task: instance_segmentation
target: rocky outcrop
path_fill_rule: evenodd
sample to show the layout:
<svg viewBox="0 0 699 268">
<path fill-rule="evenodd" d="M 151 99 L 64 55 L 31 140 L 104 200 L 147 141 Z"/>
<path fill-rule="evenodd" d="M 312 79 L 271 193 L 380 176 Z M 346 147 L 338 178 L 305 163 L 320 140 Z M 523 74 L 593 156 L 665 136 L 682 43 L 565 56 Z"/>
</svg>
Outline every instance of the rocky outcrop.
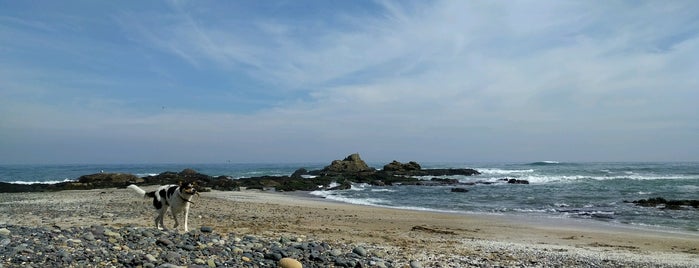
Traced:
<svg viewBox="0 0 699 268">
<path fill-rule="evenodd" d="M 81 184 L 88 188 L 96 188 L 119 187 L 124 187 L 130 184 L 140 184 L 145 180 L 132 174 L 118 173 L 96 173 L 98 174 L 84 175 L 78 178 L 77 182 L 70 183 L 76 185 Z"/>
<path fill-rule="evenodd" d="M 192 169 L 185 169 L 180 172 L 167 171 L 154 176 L 149 176 L 141 178 L 131 174 L 109 173 L 102 173 L 82 176 L 75 181 L 55 184 L 37 184 L 27 185 L 0 183 L 0 192 L 18 192 L 68 190 L 78 190 L 115 187 L 124 187 L 130 184 L 147 185 L 154 185 L 177 184 L 181 182 L 196 182 L 200 191 L 204 192 L 210 189 L 229 191 L 245 187 L 255 189 L 267 189 L 272 188 L 278 191 L 293 191 L 298 190 L 311 191 L 319 189 L 327 189 L 334 181 L 341 186 L 335 189 L 349 189 L 352 183 L 366 183 L 380 186 L 403 185 L 464 185 L 457 180 L 437 178 L 427 181 L 416 178 L 417 176 L 478 175 L 478 171 L 471 169 L 422 169 L 417 162 L 409 162 L 405 164 L 395 161 L 385 165 L 383 170 L 377 170 L 368 166 L 357 153 L 348 156 L 342 160 L 336 160 L 322 169 L 309 171 L 303 168 L 298 169 L 290 176 L 268 176 L 234 179 L 224 176 L 214 177 L 200 173 Z"/>
<path fill-rule="evenodd" d="M 406 172 L 420 170 L 422 169 L 420 165 L 416 162 L 412 161 L 409 162 L 404 164 L 395 160 L 394 159 L 391 163 L 384 165 L 383 170 L 389 172 Z"/>
<path fill-rule="evenodd" d="M 677 210 L 689 207 L 699 208 L 699 200 L 667 200 L 661 197 L 654 198 L 636 200 L 631 202 L 623 201 L 627 203 L 632 203 L 640 206 L 647 207 L 657 207 L 665 209 Z"/>
<path fill-rule="evenodd" d="M 343 160 L 335 160 L 329 165 L 322 169 L 323 174 L 351 173 L 356 173 L 360 172 L 373 171 L 374 169 L 369 167 L 360 157 L 358 153 L 350 155 Z"/>
<path fill-rule="evenodd" d="M 154 176 L 150 176 L 144 177 L 142 185 L 154 185 L 177 184 L 181 182 L 196 182 L 199 189 L 197 190 L 205 192 L 211 189 L 227 191 L 234 190 L 238 190 L 240 186 L 239 183 L 225 176 L 214 177 L 200 173 L 192 169 L 185 169 L 180 172 L 175 172 L 167 171 Z"/>
</svg>

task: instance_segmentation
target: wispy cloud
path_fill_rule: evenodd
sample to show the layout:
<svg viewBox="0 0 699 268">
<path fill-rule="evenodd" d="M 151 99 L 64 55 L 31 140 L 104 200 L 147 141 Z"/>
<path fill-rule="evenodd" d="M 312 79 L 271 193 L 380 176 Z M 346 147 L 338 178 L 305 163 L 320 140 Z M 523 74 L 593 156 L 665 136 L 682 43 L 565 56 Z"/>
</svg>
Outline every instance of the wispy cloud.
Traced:
<svg viewBox="0 0 699 268">
<path fill-rule="evenodd" d="M 4 25 L 0 40 L 13 40 L 0 46 L 0 59 L 10 59 L 0 65 L 1 89 L 5 128 L 81 130 L 93 136 L 119 135 L 119 143 L 178 145 L 193 149 L 193 156 L 165 160 L 182 161 L 225 158 L 234 150 L 260 151 L 239 160 L 290 160 L 301 150 L 312 160 L 360 150 L 377 158 L 394 158 L 393 153 L 426 160 L 508 160 L 564 158 L 575 160 L 646 160 L 699 159 L 698 155 L 681 153 L 698 146 L 690 137 L 698 132 L 699 112 L 692 100 L 698 99 L 699 21 L 694 2 L 589 3 L 585 2 L 395 1 L 362 2 L 344 9 L 303 3 L 202 3 L 174 1 L 168 5 L 142 9 L 121 7 L 80 32 L 88 35 L 77 39 L 61 39 L 66 28 L 56 28 L 52 21 L 32 20 L 6 12 L 0 14 Z M 20 48 L 23 43 L 55 43 L 62 47 L 44 53 L 53 61 L 23 61 L 39 47 Z M 94 35 L 102 27 L 115 30 L 112 35 Z M 53 104 L 40 99 L 41 94 L 61 101 Z M 64 51 L 73 53 L 69 59 L 61 57 Z M 59 132 L 69 140 L 71 133 Z"/>
</svg>

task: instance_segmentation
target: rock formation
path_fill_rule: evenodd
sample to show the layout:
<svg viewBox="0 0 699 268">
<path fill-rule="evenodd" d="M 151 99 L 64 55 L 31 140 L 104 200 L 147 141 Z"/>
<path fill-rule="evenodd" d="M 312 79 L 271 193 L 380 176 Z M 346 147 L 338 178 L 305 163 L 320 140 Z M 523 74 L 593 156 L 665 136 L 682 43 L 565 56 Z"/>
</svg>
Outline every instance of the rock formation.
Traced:
<svg viewBox="0 0 699 268">
<path fill-rule="evenodd" d="M 373 171 L 374 169 L 369 167 L 360 157 L 358 153 L 347 156 L 344 160 L 335 160 L 329 165 L 323 168 L 322 172 L 331 173 L 354 173 L 368 171 Z"/>
</svg>

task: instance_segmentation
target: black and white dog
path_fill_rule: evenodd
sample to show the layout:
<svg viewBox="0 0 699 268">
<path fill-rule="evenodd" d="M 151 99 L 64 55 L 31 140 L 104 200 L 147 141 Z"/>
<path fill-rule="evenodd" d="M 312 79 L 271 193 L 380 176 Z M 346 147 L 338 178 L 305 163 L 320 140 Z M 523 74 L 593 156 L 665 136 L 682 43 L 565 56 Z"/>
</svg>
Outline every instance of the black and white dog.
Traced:
<svg viewBox="0 0 699 268">
<path fill-rule="evenodd" d="M 184 231 L 188 232 L 187 220 L 188 222 L 188 214 L 191 201 L 194 195 L 198 194 L 195 183 L 181 183 L 178 185 L 167 185 L 161 186 L 155 191 L 148 192 L 135 185 L 132 184 L 126 187 L 133 190 L 139 195 L 144 198 L 149 197 L 153 197 L 153 205 L 158 212 L 158 215 L 155 219 L 155 226 L 159 229 L 166 229 L 163 222 L 164 216 L 169 208 L 175 221 L 174 228 L 176 229 L 179 225 L 177 215 L 184 212 Z"/>
</svg>

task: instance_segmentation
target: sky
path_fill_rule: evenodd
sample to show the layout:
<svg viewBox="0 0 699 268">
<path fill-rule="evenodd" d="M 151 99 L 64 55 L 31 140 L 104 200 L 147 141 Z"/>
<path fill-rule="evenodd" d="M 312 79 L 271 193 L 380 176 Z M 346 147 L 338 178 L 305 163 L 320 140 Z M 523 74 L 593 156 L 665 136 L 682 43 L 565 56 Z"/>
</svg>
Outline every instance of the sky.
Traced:
<svg viewBox="0 0 699 268">
<path fill-rule="evenodd" d="M 365 161 L 474 162 L 585 161 L 699 161 L 699 1 L 438 1 L 34 1 L 0 1 L 0 164 L 141 163 L 197 163 L 326 162 L 358 152 Z"/>
</svg>

